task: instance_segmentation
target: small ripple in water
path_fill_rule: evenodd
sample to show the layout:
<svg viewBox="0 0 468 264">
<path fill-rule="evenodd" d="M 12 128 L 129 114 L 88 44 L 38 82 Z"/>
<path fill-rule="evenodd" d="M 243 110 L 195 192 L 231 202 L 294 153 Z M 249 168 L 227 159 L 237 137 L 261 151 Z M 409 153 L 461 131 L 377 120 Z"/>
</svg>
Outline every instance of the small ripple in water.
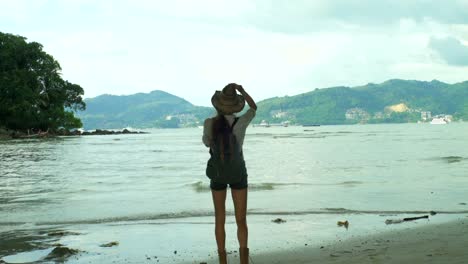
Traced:
<svg viewBox="0 0 468 264">
<path fill-rule="evenodd" d="M 449 163 L 453 163 L 460 162 L 465 158 L 458 156 L 445 156 L 447 157 L 442 157 L 441 159 Z"/>
<path fill-rule="evenodd" d="M 459 156 L 445 156 L 441 157 L 437 157 L 427 159 L 429 160 L 433 160 L 442 161 L 448 163 L 457 163 L 462 161 L 468 158 L 466 158 Z"/>
</svg>

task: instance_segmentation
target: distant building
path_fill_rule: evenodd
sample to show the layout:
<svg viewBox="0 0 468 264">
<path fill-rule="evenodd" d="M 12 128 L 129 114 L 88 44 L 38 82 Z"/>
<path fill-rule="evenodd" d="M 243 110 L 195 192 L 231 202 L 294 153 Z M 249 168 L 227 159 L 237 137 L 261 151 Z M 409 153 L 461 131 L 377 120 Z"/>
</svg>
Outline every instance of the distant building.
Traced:
<svg viewBox="0 0 468 264">
<path fill-rule="evenodd" d="M 289 116 L 288 112 L 280 110 L 272 110 L 271 112 L 270 110 L 270 115 L 274 118 L 285 118 Z"/>
<path fill-rule="evenodd" d="M 196 125 L 199 121 L 195 116 L 194 114 L 176 114 L 172 115 L 169 115 L 165 116 L 165 120 L 167 121 L 171 121 L 174 119 L 176 119 L 181 126 L 192 126 Z"/>
<path fill-rule="evenodd" d="M 345 114 L 346 119 L 351 120 L 367 120 L 370 118 L 370 114 L 363 109 L 359 108 L 350 108 L 352 109 L 348 109 Z"/>
<path fill-rule="evenodd" d="M 178 114 L 173 116 L 174 117 L 178 119 L 181 125 L 185 126 L 193 124 L 197 124 L 196 123 L 198 120 L 195 116 L 194 114 Z"/>
<path fill-rule="evenodd" d="M 421 120 L 426 121 L 430 120 L 432 117 L 431 112 L 429 111 L 421 111 Z"/>
<path fill-rule="evenodd" d="M 377 119 L 383 119 L 384 117 L 384 113 L 382 112 L 377 112 L 374 114 L 374 118 Z"/>
</svg>

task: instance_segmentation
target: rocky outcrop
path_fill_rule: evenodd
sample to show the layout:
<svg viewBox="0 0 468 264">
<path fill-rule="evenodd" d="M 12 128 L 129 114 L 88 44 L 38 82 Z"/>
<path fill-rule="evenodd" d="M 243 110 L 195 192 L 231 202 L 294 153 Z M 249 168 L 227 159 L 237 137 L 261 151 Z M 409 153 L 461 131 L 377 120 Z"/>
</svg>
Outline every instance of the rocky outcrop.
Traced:
<svg viewBox="0 0 468 264">
<path fill-rule="evenodd" d="M 44 138 L 58 136 L 77 136 L 100 135 L 108 135 L 131 134 L 146 134 L 149 132 L 135 131 L 131 131 L 127 129 L 119 130 L 109 130 L 97 129 L 93 131 L 86 131 L 74 130 L 60 129 L 54 132 L 46 131 L 48 132 L 27 133 L 23 131 L 10 130 L 2 128 L 0 128 L 0 140 L 17 139 L 23 139 Z"/>
<path fill-rule="evenodd" d="M 131 131 L 127 129 L 119 130 L 109 130 L 97 129 L 93 131 L 84 131 L 82 132 L 78 130 L 69 131 L 64 129 L 57 131 L 57 135 L 64 136 L 77 136 L 102 135 L 108 135 L 129 134 L 146 134 L 149 132 L 135 131 Z"/>
<path fill-rule="evenodd" d="M 81 251 L 74 249 L 73 249 L 66 247 L 56 247 L 46 256 L 44 260 L 51 261 L 59 262 L 63 262 L 68 258 L 79 253 Z"/>
<path fill-rule="evenodd" d="M 124 134 L 147 134 L 147 132 L 135 131 L 131 131 L 127 129 L 123 129 L 122 131 L 106 130 L 97 129 L 94 131 L 90 132 L 86 131 L 80 134 L 83 135 L 107 135 Z"/>
</svg>

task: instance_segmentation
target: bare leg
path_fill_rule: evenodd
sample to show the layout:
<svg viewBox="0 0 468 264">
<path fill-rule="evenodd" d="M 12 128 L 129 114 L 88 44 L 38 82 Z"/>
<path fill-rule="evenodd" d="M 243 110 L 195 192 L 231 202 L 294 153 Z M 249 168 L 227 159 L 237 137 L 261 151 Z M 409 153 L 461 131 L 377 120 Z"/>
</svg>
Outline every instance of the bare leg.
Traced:
<svg viewBox="0 0 468 264">
<path fill-rule="evenodd" d="M 240 248 L 248 248 L 248 230 L 246 217 L 247 205 L 247 197 L 248 189 L 246 188 L 241 190 L 231 189 L 232 197 L 234 204 L 236 222 L 238 227 L 237 232 Z"/>
<path fill-rule="evenodd" d="M 225 249 L 225 236 L 226 238 L 225 229 L 225 221 L 226 217 L 225 208 L 226 192 L 227 194 L 226 188 L 225 190 L 215 191 L 217 190 L 212 190 L 212 195 L 214 204 L 215 214 L 215 235 L 218 248 L 219 251 L 224 251 Z"/>
</svg>

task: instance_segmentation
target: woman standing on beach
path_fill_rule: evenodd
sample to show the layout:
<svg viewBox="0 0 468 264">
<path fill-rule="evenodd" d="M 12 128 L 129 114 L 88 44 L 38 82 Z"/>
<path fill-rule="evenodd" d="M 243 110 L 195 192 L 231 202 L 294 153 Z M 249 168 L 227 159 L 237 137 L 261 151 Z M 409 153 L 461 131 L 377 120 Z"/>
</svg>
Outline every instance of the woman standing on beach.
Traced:
<svg viewBox="0 0 468 264">
<path fill-rule="evenodd" d="M 224 87 L 222 91 L 216 91 L 211 100 L 213 105 L 217 112 L 217 116 L 206 119 L 204 123 L 203 142 L 206 146 L 210 148 L 210 158 L 207 165 L 206 174 L 210 179 L 210 184 L 215 212 L 215 235 L 218 249 L 219 263 L 223 264 L 227 263 L 227 258 L 225 244 L 225 220 L 226 216 L 225 207 L 225 203 L 228 185 L 230 186 L 232 197 L 234 203 L 235 215 L 237 226 L 237 235 L 240 247 L 239 250 L 241 264 L 249 264 L 248 231 L 246 218 L 247 206 L 247 172 L 243 155 L 242 148 L 246 130 L 249 124 L 255 116 L 257 107 L 254 101 L 240 84 L 231 83 Z M 235 113 L 242 111 L 245 104 L 246 100 L 250 108 L 241 117 L 236 117 Z M 237 90 L 241 95 L 236 94 Z"/>
</svg>

